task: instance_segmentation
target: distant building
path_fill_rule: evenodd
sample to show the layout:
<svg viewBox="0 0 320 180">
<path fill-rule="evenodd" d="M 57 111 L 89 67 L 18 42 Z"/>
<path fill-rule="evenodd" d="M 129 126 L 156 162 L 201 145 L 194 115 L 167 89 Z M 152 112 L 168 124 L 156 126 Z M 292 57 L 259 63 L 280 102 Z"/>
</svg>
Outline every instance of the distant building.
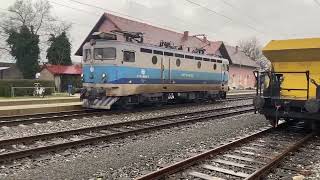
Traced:
<svg viewBox="0 0 320 180">
<path fill-rule="evenodd" d="M 15 63 L 12 63 L 0 62 L 0 79 L 23 79 L 23 77 L 22 73 L 18 68 Z"/>
<path fill-rule="evenodd" d="M 194 49 L 203 47 L 206 51 L 204 53 L 221 56 L 229 60 L 230 64 L 230 84 L 229 84 L 231 88 L 254 88 L 255 79 L 252 72 L 257 66 L 255 62 L 248 57 L 236 47 L 227 46 L 221 41 L 210 41 L 203 35 L 198 35 L 190 36 L 188 31 L 181 33 L 176 32 L 169 30 L 157 27 L 144 23 L 131 20 L 110 14 L 104 13 L 100 18 L 84 41 L 78 50 L 77 49 L 76 55 L 82 56 L 82 48 L 84 44 L 90 40 L 90 36 L 95 32 L 109 32 L 113 30 L 117 30 L 137 32 L 144 32 L 144 42 L 147 43 L 156 45 L 160 43 L 161 40 L 166 41 L 174 43 L 175 46 L 182 46 L 184 51 L 193 51 Z M 118 36 L 118 40 L 126 40 L 122 37 Z"/>
<path fill-rule="evenodd" d="M 74 86 L 78 87 L 80 82 L 82 72 L 82 68 L 81 65 L 72 65 L 68 66 L 58 65 L 53 65 L 47 64 L 42 66 L 40 73 L 40 80 L 50 80 L 55 81 L 55 85 L 57 90 L 60 92 L 60 91 L 64 91 L 67 89 L 67 85 L 70 83 Z"/>
<path fill-rule="evenodd" d="M 238 46 L 233 46 L 225 45 L 222 43 L 219 49 L 220 50 L 215 53 L 217 54 L 221 54 L 224 58 L 229 59 L 230 64 L 229 79 L 229 87 L 233 89 L 240 89 L 253 88 L 255 85 L 255 78 L 253 72 L 258 66 L 256 62 L 256 61 L 251 60 L 245 53 L 240 50 Z"/>
</svg>

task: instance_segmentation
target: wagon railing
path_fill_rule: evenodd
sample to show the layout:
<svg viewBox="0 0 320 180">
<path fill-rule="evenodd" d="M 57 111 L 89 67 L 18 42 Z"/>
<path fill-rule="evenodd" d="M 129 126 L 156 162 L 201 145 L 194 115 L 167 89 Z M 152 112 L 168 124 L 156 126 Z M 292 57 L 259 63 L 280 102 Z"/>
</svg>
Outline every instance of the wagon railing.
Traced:
<svg viewBox="0 0 320 180">
<path fill-rule="evenodd" d="M 271 91 L 270 92 L 270 97 L 277 96 L 280 98 L 280 92 L 281 90 L 292 91 L 306 91 L 307 95 L 307 99 L 309 99 L 310 81 L 310 71 L 285 71 L 281 72 L 267 71 L 254 71 L 254 73 L 256 80 L 256 95 L 259 96 L 263 95 L 262 90 L 262 83 L 261 76 L 264 75 L 268 75 L 268 76 L 270 79 L 269 87 Z M 306 74 L 307 86 L 307 88 L 281 88 L 281 84 L 280 79 L 283 74 Z M 275 81 L 272 80 L 275 80 L 279 83 L 277 84 L 271 83 Z M 279 91 L 274 92 L 274 89 L 276 89 L 278 88 Z M 275 87 L 276 86 L 277 86 L 279 87 Z"/>
</svg>

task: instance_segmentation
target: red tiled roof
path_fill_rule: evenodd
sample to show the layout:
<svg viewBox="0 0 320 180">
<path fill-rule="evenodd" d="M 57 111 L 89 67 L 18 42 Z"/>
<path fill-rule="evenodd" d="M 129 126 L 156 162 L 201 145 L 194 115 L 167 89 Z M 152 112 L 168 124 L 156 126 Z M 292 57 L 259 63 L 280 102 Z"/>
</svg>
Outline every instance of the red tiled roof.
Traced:
<svg viewBox="0 0 320 180">
<path fill-rule="evenodd" d="M 257 62 L 251 59 L 243 52 L 239 48 L 232 46 L 225 45 L 227 51 L 233 64 L 241 65 L 251 67 L 258 67 Z"/>
<path fill-rule="evenodd" d="M 205 54 L 211 54 L 220 55 L 230 60 L 230 64 L 239 64 L 251 67 L 256 67 L 255 61 L 253 61 L 242 52 L 235 52 L 236 47 L 231 46 L 227 46 L 221 41 L 206 41 L 202 38 L 194 36 L 189 36 L 185 38 L 183 33 L 179 33 L 171 30 L 165 29 L 148 24 L 113 15 L 108 13 L 104 13 L 100 18 L 84 41 L 78 50 L 77 49 L 76 55 L 82 55 L 82 48 L 85 43 L 89 41 L 92 33 L 97 32 L 109 32 L 113 30 L 118 30 L 136 32 L 144 32 L 144 42 L 149 44 L 158 45 L 161 40 L 173 42 L 176 46 L 182 45 L 185 52 L 187 50 L 187 46 L 191 48 L 191 51 L 196 48 L 204 47 L 206 50 Z M 124 40 L 123 36 L 118 36 L 118 40 Z"/>
<path fill-rule="evenodd" d="M 59 65 L 44 65 L 43 69 L 44 68 L 45 68 L 50 72 L 53 74 L 57 75 L 58 74 L 76 75 L 81 75 L 82 73 L 82 69 L 80 65 L 73 65 L 69 66 Z"/>
<path fill-rule="evenodd" d="M 101 17 L 88 36 L 76 53 L 76 55 L 82 55 L 82 47 L 84 43 L 88 41 L 90 36 L 93 32 L 109 32 L 113 30 L 119 30 L 135 32 L 144 32 L 144 42 L 155 45 L 159 44 L 161 40 L 173 42 L 176 46 L 182 45 L 186 51 L 188 46 L 192 49 L 204 47 L 207 54 L 214 54 L 220 47 L 223 41 L 209 41 L 205 42 L 202 38 L 199 38 L 194 36 L 190 36 L 186 39 L 184 38 L 184 34 L 165 29 L 148 24 L 141 22 L 135 21 L 107 13 L 104 13 Z"/>
</svg>

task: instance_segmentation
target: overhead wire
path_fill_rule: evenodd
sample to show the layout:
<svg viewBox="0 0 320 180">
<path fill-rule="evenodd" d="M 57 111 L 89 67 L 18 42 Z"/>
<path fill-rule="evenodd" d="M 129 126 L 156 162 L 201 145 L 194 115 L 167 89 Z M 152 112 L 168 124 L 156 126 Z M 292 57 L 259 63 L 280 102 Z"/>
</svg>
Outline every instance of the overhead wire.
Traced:
<svg viewBox="0 0 320 180">
<path fill-rule="evenodd" d="M 102 10 L 102 11 L 107 12 L 111 12 L 111 13 L 120 15 L 126 17 L 136 20 L 144 22 L 146 22 L 151 23 L 143 19 L 135 17 L 130 15 L 115 11 L 111 10 L 101 7 L 86 3 L 81 2 L 76 0 L 67 0 L 78 4 L 80 4 L 86 6 L 91 7 Z M 158 24 L 161 26 L 171 30 L 177 29 L 179 28 L 173 28 L 169 26 L 161 24 Z M 180 29 L 178 30 L 182 31 L 184 30 Z"/>
<path fill-rule="evenodd" d="M 228 6 L 234 9 L 235 9 L 241 14 L 245 16 L 252 21 L 254 21 L 256 23 L 259 21 L 254 18 L 250 16 L 245 13 L 244 13 L 240 10 L 241 9 L 237 7 L 225 0 L 219 0 Z"/>
<path fill-rule="evenodd" d="M 238 22 L 231 18 L 223 14 L 209 8 L 193 1 L 189 0 L 184 0 L 187 2 L 191 4 L 195 5 L 204 9 L 212 13 L 224 18 L 225 19 L 229 20 L 231 22 L 235 22 L 244 26 L 245 26 L 250 29 L 258 33 L 265 35 L 268 35 L 264 32 L 260 31 L 252 26 L 248 24 L 240 22 Z"/>
<path fill-rule="evenodd" d="M 63 4 L 59 3 L 58 2 L 49 0 L 49 2 L 57 5 L 60 6 L 64 7 L 78 11 L 80 11 L 89 15 L 98 16 L 102 15 L 100 14 L 99 14 L 92 12 L 77 8 Z"/>
<path fill-rule="evenodd" d="M 202 25 L 191 23 L 184 20 L 180 18 L 173 16 L 172 17 L 176 19 L 180 22 L 182 22 L 185 26 L 188 25 L 190 25 L 189 26 L 193 24 L 197 26 L 199 26 L 205 29 L 210 32 L 211 31 L 213 31 L 205 28 L 208 28 Z M 131 18 L 134 19 L 144 22 L 146 22 L 147 21 L 139 18 L 138 18 L 125 14 L 114 11 L 110 11 L 110 12 L 114 13 L 119 14 L 122 16 L 126 16 Z M 62 4 L 51 1 L 49 1 L 60 6 L 62 6 L 73 9 L 79 11 L 84 11 L 81 9 L 75 8 L 71 6 L 69 6 Z M 83 5 L 95 8 L 99 8 L 96 6 L 85 3 L 80 2 L 75 0 L 69 0 L 69 1 L 77 3 Z M 159 26 L 166 27 L 175 31 L 179 28 L 176 28 L 165 25 L 161 25 Z M 208 35 L 216 36 L 217 34 L 218 33 L 211 34 L 213 33 L 205 33 Z M 99 7 L 100 10 L 108 11 L 110 10 L 108 10 L 104 8 Z M 85 12 L 85 13 L 93 15 L 92 12 L 86 11 Z M 94 15 L 98 15 L 96 14 L 94 13 Z M 152 24 L 154 23 L 149 22 Z M 184 31 L 186 30 L 181 30 Z"/>
<path fill-rule="evenodd" d="M 320 7 L 320 2 L 316 0 L 313 1 Z"/>
</svg>

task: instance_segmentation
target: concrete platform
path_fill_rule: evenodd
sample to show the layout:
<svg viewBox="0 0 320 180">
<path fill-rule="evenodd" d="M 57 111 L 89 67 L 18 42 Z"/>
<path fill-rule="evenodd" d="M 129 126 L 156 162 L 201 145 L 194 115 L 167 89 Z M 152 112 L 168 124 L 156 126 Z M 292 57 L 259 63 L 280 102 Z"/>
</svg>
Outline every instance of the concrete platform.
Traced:
<svg viewBox="0 0 320 180">
<path fill-rule="evenodd" d="M 71 97 L 50 97 L 40 98 L 42 97 L 34 98 L 27 98 L 17 99 L 13 99 L 7 98 L 9 99 L 0 99 L 0 106 L 9 106 L 26 105 L 30 105 L 35 104 L 33 105 L 40 104 L 50 104 L 61 103 L 80 102 L 80 100 L 79 96 L 73 96 Z"/>
<path fill-rule="evenodd" d="M 38 114 L 51 113 L 67 111 L 78 110 L 82 109 L 82 102 L 71 102 L 67 103 L 63 103 L 47 104 L 36 104 L 26 105 L 6 106 L 0 106 L 0 117 L 15 116 L 27 115 Z"/>
<path fill-rule="evenodd" d="M 242 95 L 252 95 L 256 94 L 256 90 L 237 90 L 235 91 L 231 91 L 227 92 L 227 96 L 231 96 Z"/>
</svg>

